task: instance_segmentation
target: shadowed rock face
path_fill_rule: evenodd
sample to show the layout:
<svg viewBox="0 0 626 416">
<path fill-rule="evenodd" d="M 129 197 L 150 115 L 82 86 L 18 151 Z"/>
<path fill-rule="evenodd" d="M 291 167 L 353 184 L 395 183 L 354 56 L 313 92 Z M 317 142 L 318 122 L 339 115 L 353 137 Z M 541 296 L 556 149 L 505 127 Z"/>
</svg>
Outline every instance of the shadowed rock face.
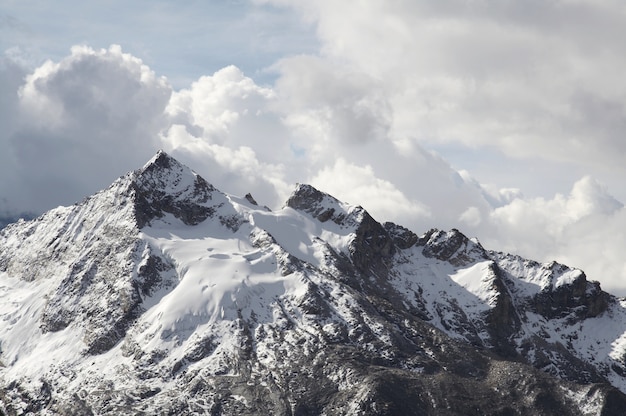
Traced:
<svg viewBox="0 0 626 416">
<path fill-rule="evenodd" d="M 134 194 L 135 215 L 138 227 L 142 228 L 155 218 L 161 218 L 166 213 L 170 213 L 188 225 L 197 225 L 213 215 L 216 209 L 208 204 L 216 189 L 200 176 L 193 174 L 185 167 L 164 152 L 160 151 L 151 162 L 135 173 L 131 186 Z"/>
<path fill-rule="evenodd" d="M 356 207 L 348 212 L 337 199 L 320 191 L 309 185 L 298 185 L 297 189 L 287 201 L 286 206 L 308 214 L 322 223 L 329 221 L 341 226 L 356 227 L 355 234 L 350 246 L 350 256 L 353 263 L 358 272 L 366 274 L 373 273 L 380 276 L 386 276 L 388 269 L 388 262 L 395 252 L 395 248 L 392 238 L 384 227 L 373 219 L 362 207 Z"/>
<path fill-rule="evenodd" d="M 510 339 L 520 330 L 522 323 L 515 306 L 515 302 L 502 278 L 501 270 L 493 262 L 490 266 L 490 268 L 497 278 L 493 280 L 498 294 L 497 301 L 494 308 L 488 314 L 486 318 L 489 333 L 493 342 L 495 352 L 504 357 L 515 358 L 518 354 L 514 346 Z"/>
<path fill-rule="evenodd" d="M 480 244 L 469 239 L 459 231 L 454 229 L 448 232 L 432 229 L 418 240 L 418 244 L 423 245 L 423 254 L 428 257 L 436 258 L 440 260 L 447 261 L 454 265 L 463 265 L 472 263 L 479 259 L 488 259 L 487 253 Z"/>
<path fill-rule="evenodd" d="M 354 239 L 350 247 L 351 257 L 354 264 L 358 271 L 365 274 L 373 274 L 379 276 L 385 276 L 388 272 L 390 260 L 395 251 L 395 247 L 391 238 L 385 229 L 366 212 L 364 212 L 360 223 L 356 230 Z"/>
<path fill-rule="evenodd" d="M 403 250 L 407 249 L 415 245 L 419 241 L 419 237 L 414 233 L 408 229 L 399 225 L 395 224 L 391 222 L 384 223 L 384 227 L 387 232 L 392 239 L 395 246 L 400 249 Z"/>
<path fill-rule="evenodd" d="M 421 236 L 394 223 L 379 224 L 361 207 L 350 206 L 308 185 L 300 185 L 287 202 L 284 216 L 260 208 L 250 196 L 246 207 L 236 206 L 224 194 L 162 151 L 152 161 L 77 206 L 51 212 L 34 221 L 10 226 L 0 232 L 0 280 L 4 305 L 21 305 L 0 317 L 0 377 L 0 414 L 49 414 L 376 415 L 583 415 L 583 405 L 595 404 L 591 414 L 622 415 L 626 405 L 626 395 L 609 383 L 626 370 L 618 360 L 595 362 L 584 357 L 566 337 L 551 329 L 557 325 L 562 332 L 610 314 L 619 315 L 619 302 L 581 274 L 559 264 L 542 265 L 489 251 L 457 230 L 432 230 Z M 79 354 L 39 370 L 35 379 L 12 370 L 33 347 L 26 340 L 19 354 L 12 354 L 11 320 L 27 326 L 31 315 L 40 341 L 66 334 L 81 334 L 58 345 L 79 343 Z M 214 266 L 196 276 L 184 274 L 192 265 L 175 256 L 176 246 L 186 239 L 193 241 L 193 258 Z M 194 300 L 201 296 L 220 298 L 217 310 L 198 307 Z M 37 302 L 20 306 L 36 295 L 46 300 L 38 311 Z M 171 235 L 176 238 L 159 247 L 155 239 Z M 218 253 L 215 246 L 233 240 L 227 251 Z M 170 314 L 178 314 L 172 327 L 163 328 Z M 284 231 L 296 223 L 303 227 L 288 235 Z M 314 256 L 303 256 L 303 250 L 315 248 Z M 157 223 L 157 237 L 146 237 Z M 13 287 L 32 290 L 14 295 Z M 218 291 L 235 280 L 232 290 Z M 302 242 L 292 240 L 308 231 Z M 200 283 L 197 287 L 189 286 L 195 277 Z M 470 274 L 474 280 L 460 284 Z M 184 296 L 174 297 L 182 287 Z"/>
<path fill-rule="evenodd" d="M 610 297 L 607 293 L 602 291 L 598 282 L 588 282 L 585 274 L 581 272 L 579 276 L 571 283 L 554 288 L 550 287 L 535 296 L 533 300 L 533 308 L 540 314 L 549 318 L 554 318 L 562 316 L 566 316 L 573 312 L 575 315 L 571 319 L 581 319 L 595 317 L 606 311 L 609 305 Z M 553 275 L 564 271 L 565 266 L 553 262 L 554 263 L 547 265 Z"/>
<path fill-rule="evenodd" d="M 323 223 L 330 220 L 336 224 L 340 225 L 354 221 L 341 205 L 340 201 L 333 197 L 320 191 L 309 185 L 303 184 L 299 184 L 294 192 L 286 202 L 286 206 L 298 211 L 308 214 Z"/>
</svg>

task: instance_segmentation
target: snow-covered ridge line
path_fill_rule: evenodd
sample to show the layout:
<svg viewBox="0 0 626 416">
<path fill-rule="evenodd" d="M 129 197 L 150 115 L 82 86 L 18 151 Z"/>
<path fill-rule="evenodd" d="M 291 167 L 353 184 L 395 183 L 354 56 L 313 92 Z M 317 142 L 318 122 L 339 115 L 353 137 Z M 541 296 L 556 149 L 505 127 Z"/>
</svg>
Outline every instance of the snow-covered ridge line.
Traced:
<svg viewBox="0 0 626 416">
<path fill-rule="evenodd" d="M 0 411 L 7 413 L 68 413 L 125 414 L 164 411 L 186 415 L 220 410 L 224 414 L 294 414 L 299 411 L 319 414 L 376 413 L 371 404 L 400 406 L 391 398 L 398 394 L 413 408 L 394 411 L 400 414 L 433 414 L 446 405 L 452 414 L 464 414 L 469 395 L 451 387 L 445 396 L 440 395 L 440 382 L 455 387 L 460 377 L 472 393 L 473 406 L 485 414 L 505 413 L 512 403 L 531 414 L 541 409 L 541 401 L 523 401 L 511 393 L 522 384 L 528 386 L 528 397 L 548 395 L 552 402 L 576 415 L 583 394 L 593 394 L 592 412 L 626 401 L 626 306 L 600 289 L 598 282 L 587 282 L 584 272 L 554 263 L 542 264 L 486 249 L 457 230 L 431 230 L 420 236 L 394 223 L 380 224 L 361 207 L 346 204 L 308 185 L 298 185 L 282 209 L 273 211 L 260 207 L 250 195 L 240 198 L 223 192 L 162 151 L 141 168 L 121 177 L 106 189 L 71 207 L 55 209 L 32 221 L 16 223 L 0 231 L 0 371 L 4 390 L 0 397 Z M 579 387 L 568 382 L 596 383 L 597 388 Z"/>
</svg>

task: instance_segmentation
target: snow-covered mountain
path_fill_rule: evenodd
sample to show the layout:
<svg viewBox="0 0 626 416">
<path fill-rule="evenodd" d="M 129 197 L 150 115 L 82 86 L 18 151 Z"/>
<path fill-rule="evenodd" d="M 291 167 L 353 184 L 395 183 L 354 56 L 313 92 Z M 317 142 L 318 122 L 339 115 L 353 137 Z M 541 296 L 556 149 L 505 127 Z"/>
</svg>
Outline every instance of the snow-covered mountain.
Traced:
<svg viewBox="0 0 626 416">
<path fill-rule="evenodd" d="M 18 221 L 20 218 L 29 220 L 35 218 L 35 215 L 34 215 L 27 213 L 23 213 L 21 214 L 16 216 L 4 214 L 0 214 L 0 230 L 5 227 L 9 224 Z"/>
<path fill-rule="evenodd" d="M 161 151 L 142 168 L 118 179 L 108 188 L 73 206 L 57 208 L 34 220 L 12 223 L 0 232 L 0 414 L 207 414 L 222 415 L 622 415 L 626 413 L 626 302 L 605 293 L 581 271 L 557 263 L 543 264 L 487 249 L 457 231 L 431 230 L 420 236 L 394 223 L 378 223 L 363 208 L 346 204 L 307 185 L 298 185 L 282 210 L 275 211 L 259 206 L 250 194 L 240 198 L 225 194 Z"/>
</svg>

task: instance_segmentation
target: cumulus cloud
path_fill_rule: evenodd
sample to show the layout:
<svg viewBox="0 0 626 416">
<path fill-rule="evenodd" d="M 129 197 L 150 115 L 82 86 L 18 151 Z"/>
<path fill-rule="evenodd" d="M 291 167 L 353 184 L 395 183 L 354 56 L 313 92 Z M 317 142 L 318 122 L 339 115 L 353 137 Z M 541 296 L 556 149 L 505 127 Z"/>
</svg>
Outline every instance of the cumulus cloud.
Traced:
<svg viewBox="0 0 626 416">
<path fill-rule="evenodd" d="M 428 219 L 433 216 L 431 210 L 422 203 L 416 200 L 409 200 L 404 193 L 389 182 L 378 178 L 371 166 L 357 166 L 346 162 L 342 157 L 335 161 L 334 165 L 326 167 L 319 171 L 310 183 L 344 201 L 365 206 L 373 214 L 378 216 L 382 221 L 386 219 L 395 219 L 395 220 L 411 218 L 412 220 L 421 219 Z"/>
<path fill-rule="evenodd" d="M 210 182 L 225 192 L 237 195 L 243 195 L 250 192 L 257 196 L 259 203 L 275 207 L 280 201 L 284 201 L 292 188 L 285 180 L 285 173 L 282 165 L 260 160 L 254 149 L 248 146 L 228 146 L 212 143 L 202 136 L 198 137 L 191 134 L 181 125 L 172 125 L 163 137 L 163 148 L 170 152 L 176 158 L 190 166 Z"/>
<path fill-rule="evenodd" d="M 476 228 L 481 224 L 482 220 L 482 214 L 479 208 L 471 206 L 465 210 L 459 217 L 459 221 L 463 224 L 472 227 Z"/>
<path fill-rule="evenodd" d="M 0 187 L 4 192 L 0 191 L 0 217 L 15 214 L 15 209 L 9 206 L 9 200 L 14 198 L 13 193 L 8 188 L 8 183 L 14 183 L 16 179 L 15 176 L 18 163 L 13 154 L 6 144 L 7 138 L 13 135 L 16 128 L 15 121 L 19 113 L 18 102 L 18 91 L 27 72 L 22 67 L 6 57 L 0 57 L 0 90 L 3 92 L 0 95 L 0 123 L 2 126 L 2 132 L 0 136 L 0 167 L 0 174 L 3 178 L 0 182 Z"/>
<path fill-rule="evenodd" d="M 507 205 L 494 209 L 491 216 L 500 229 L 507 230 L 507 238 L 514 238 L 515 234 L 524 233 L 519 240 L 527 243 L 532 248 L 532 236 L 544 236 L 552 240 L 556 243 L 560 241 L 565 230 L 572 225 L 590 217 L 608 217 L 623 208 L 623 204 L 613 198 L 603 186 L 591 177 L 584 177 L 575 183 L 569 195 L 565 196 L 560 194 L 555 195 L 552 199 L 537 198 L 531 199 L 516 199 Z M 545 249 L 545 245 L 541 249 Z"/>
<path fill-rule="evenodd" d="M 467 183 L 441 159 L 417 146 L 401 148 L 388 141 L 388 107 L 375 80 L 361 74 L 322 68 L 317 59 L 295 58 L 278 62 L 277 67 L 282 74 L 275 87 L 260 86 L 234 66 L 225 67 L 211 75 L 203 76 L 186 89 L 174 92 L 165 79 L 158 76 L 139 59 L 113 46 L 108 49 L 96 50 L 86 47 L 74 47 L 69 56 L 57 62 L 48 61 L 28 74 L 18 71 L 19 76 L 11 76 L 9 66 L 2 73 L 14 92 L 2 105 L 14 112 L 1 139 L 5 149 L 5 178 L 13 178 L 2 183 L 6 209 L 42 211 L 58 204 L 71 203 L 105 186 L 121 173 L 139 166 L 161 147 L 193 166 L 217 186 L 231 193 L 258 192 L 266 199 L 263 203 L 276 207 L 282 204 L 296 182 L 315 182 L 364 205 L 381 220 L 414 221 L 422 228 L 433 226 L 421 221 L 434 207 L 444 212 L 436 225 L 448 226 L 465 210 L 464 205 L 487 207 L 476 185 Z M 373 195 L 385 195 L 386 203 L 377 202 Z M 299 84 L 304 92 L 298 96 L 291 94 Z M 396 213 L 391 208 L 390 200 L 399 202 Z M 301 77 L 295 77 L 294 66 L 301 69 Z M 331 173 L 342 180 L 329 181 Z"/>
<path fill-rule="evenodd" d="M 189 88 L 174 93 L 165 112 L 171 124 L 162 135 L 164 147 L 191 165 L 215 184 L 233 193 L 258 192 L 265 198 L 264 204 L 277 207 L 283 203 L 296 182 L 313 183 L 323 190 L 363 205 L 378 219 L 413 223 L 420 230 L 432 227 L 425 219 L 433 207 L 444 213 L 437 220 L 437 226 L 447 226 L 455 223 L 467 204 L 488 208 L 479 186 L 465 181 L 443 160 L 416 145 L 409 147 L 397 146 L 388 139 L 389 116 L 388 106 L 376 81 L 365 75 L 344 70 L 331 70 L 314 57 L 294 57 L 279 61 L 273 68 L 281 74 L 274 87 L 260 86 L 234 66 L 224 68 L 211 75 L 202 77 Z M 418 180 L 421 186 L 412 186 Z"/>
<path fill-rule="evenodd" d="M 562 163 L 582 164 L 606 176 L 626 173 L 623 161 L 626 157 L 626 148 L 622 136 L 626 115 L 623 104 L 626 82 L 620 71 L 626 64 L 626 57 L 622 52 L 621 40 L 626 34 L 625 17 L 621 3 L 615 1 L 599 2 L 588 0 L 572 2 L 486 2 L 409 0 L 357 2 L 265 0 L 270 3 L 294 8 L 308 21 L 314 21 L 322 44 L 319 58 L 330 67 L 341 65 L 377 81 L 382 97 L 389 105 L 391 138 L 397 142 L 416 139 L 422 143 L 461 143 L 468 146 L 492 146 L 512 158 L 535 158 Z M 294 94 L 301 94 L 305 100 L 310 93 L 293 88 Z"/>
<path fill-rule="evenodd" d="M 286 176 L 298 166 L 292 161 L 293 151 L 288 138 L 288 133 L 277 115 L 271 109 L 276 96 L 272 88 L 259 86 L 235 66 L 228 66 L 211 75 L 203 76 L 189 87 L 173 94 L 164 115 L 170 125 L 161 135 L 163 147 L 195 169 L 207 179 L 228 192 L 242 195 L 250 191 L 262 195 L 258 202 L 272 206 L 282 203 L 291 191 L 291 186 L 286 182 Z"/>
<path fill-rule="evenodd" d="M 583 269 L 589 277 L 602 283 L 604 289 L 622 296 L 626 296 L 626 261 L 624 261 L 624 249 L 626 242 L 626 209 L 622 208 L 609 215 L 591 215 L 572 224 L 564 230 L 555 253 L 554 257 L 563 263 L 575 266 Z"/>
<path fill-rule="evenodd" d="M 200 135 L 208 138 L 217 143 L 232 142 L 242 138 L 232 135 L 232 129 L 238 124 L 243 124 L 240 119 L 247 116 L 256 117 L 268 106 L 267 102 L 272 100 L 274 93 L 272 89 L 257 86 L 252 79 L 248 78 L 236 66 L 230 66 L 222 69 L 210 76 L 203 76 L 197 81 L 192 84 L 190 88 L 174 93 L 167 108 L 167 112 L 175 124 L 181 124 Z"/>
<path fill-rule="evenodd" d="M 626 263 L 623 258 L 623 249 L 626 245 L 626 215 L 626 210 L 622 204 L 610 195 L 606 187 L 590 177 L 584 177 L 574 184 L 569 195 L 556 194 L 553 198 L 515 199 L 508 204 L 495 209 L 490 213 L 489 222 L 482 231 L 485 236 L 483 242 L 502 251 L 514 252 L 527 257 L 546 261 L 556 260 L 575 267 L 583 268 L 590 278 L 602 281 L 606 288 L 623 293 L 626 289 Z"/>
<path fill-rule="evenodd" d="M 355 57 L 336 64 L 331 43 L 319 56 L 296 56 L 280 60 L 272 69 L 279 75 L 275 85 L 259 85 L 234 65 L 201 77 L 187 88 L 176 91 L 136 57 L 116 46 L 100 50 L 76 46 L 67 57 L 27 71 L 7 56 L 0 60 L 0 117 L 3 129 L 0 135 L 0 217 L 7 212 L 34 211 L 38 213 L 59 204 L 69 204 L 108 185 L 116 176 L 142 165 L 160 147 L 194 168 L 222 191 L 239 195 L 252 192 L 259 202 L 278 209 L 298 182 L 309 183 L 347 202 L 362 205 L 379 221 L 394 221 L 421 233 L 433 227 L 445 229 L 456 227 L 480 240 L 489 248 L 517 253 L 542 261 L 555 259 L 586 270 L 590 278 L 601 280 L 606 288 L 626 293 L 626 268 L 621 252 L 626 243 L 626 210 L 601 183 L 587 175 L 575 183 L 569 193 L 543 197 L 525 197 L 521 190 L 481 184 L 468 171 L 458 171 L 438 154 L 427 150 L 417 136 L 430 131 L 435 139 L 465 141 L 472 131 L 445 138 L 437 134 L 470 125 L 484 135 L 475 140 L 489 141 L 491 129 L 479 127 L 484 122 L 498 132 L 499 124 L 523 136 L 527 145 L 535 143 L 512 126 L 505 113 L 499 122 L 477 119 L 475 126 L 456 98 L 474 92 L 478 103 L 483 97 L 473 84 L 447 72 L 418 81 L 400 70 L 396 76 L 382 77 L 389 62 L 372 62 L 373 70 L 361 67 Z M 584 98 L 580 104 L 600 108 L 618 129 L 620 109 Z M 413 35 L 412 26 L 392 28 L 385 18 L 380 30 L 396 30 L 394 36 Z M 374 3 L 378 9 L 357 11 L 365 19 L 373 10 L 383 16 L 389 5 Z M 436 7 L 428 12 L 438 19 L 450 12 Z M 457 127 L 444 125 L 446 116 L 459 123 Z M 553 145 L 543 145 L 526 152 L 545 151 Z M 397 19 L 404 23 L 404 14 L 394 9 Z M 524 93 L 513 92 L 517 100 L 524 100 Z M 401 52 L 389 49 L 389 60 Z M 518 126 L 529 122 L 522 114 Z M 560 135 L 553 142 L 562 146 Z M 463 112 L 468 119 L 455 117 Z"/>
<path fill-rule="evenodd" d="M 338 142 L 358 144 L 387 139 L 391 120 L 389 105 L 379 82 L 362 72 L 353 72 L 336 65 L 331 67 L 322 59 L 311 56 L 297 56 L 282 60 L 273 66 L 281 74 L 275 86 L 281 100 L 276 104 L 284 114 L 285 122 L 295 130 L 299 132 L 319 148 L 309 149 L 317 155 L 320 151 L 319 147 L 331 146 Z"/>
<path fill-rule="evenodd" d="M 0 167 L 3 179 L 0 192 L 7 196 L 4 202 L 4 211 L 35 211 L 73 202 L 109 183 L 123 172 L 136 166 L 146 159 L 157 145 L 156 136 L 162 125 L 162 114 L 172 92 L 164 79 L 158 77 L 137 58 L 122 52 L 120 47 L 113 45 L 110 49 L 96 50 L 86 47 L 74 47 L 69 56 L 56 63 L 48 61 L 16 83 L 14 78 L 5 98 L 13 104 L 13 112 L 2 113 L 3 128 L 0 142 L 4 156 L 13 162 Z M 11 76 L 11 65 L 2 69 L 3 77 Z"/>
</svg>

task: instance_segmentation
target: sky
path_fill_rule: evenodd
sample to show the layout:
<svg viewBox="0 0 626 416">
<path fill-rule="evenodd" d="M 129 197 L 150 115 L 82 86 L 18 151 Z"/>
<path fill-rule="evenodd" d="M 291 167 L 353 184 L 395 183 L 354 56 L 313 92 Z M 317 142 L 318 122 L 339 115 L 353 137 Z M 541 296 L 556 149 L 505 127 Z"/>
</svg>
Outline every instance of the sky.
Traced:
<svg viewBox="0 0 626 416">
<path fill-rule="evenodd" d="M 327 0 L 105 1 L 65 1 L 5 0 L 0 3 L 0 217 L 42 213 L 59 205 L 70 205 L 103 188 L 124 173 L 142 166 L 160 148 L 189 165 L 222 191 L 240 196 L 250 191 L 260 203 L 278 210 L 298 183 L 308 183 L 344 201 L 364 206 L 377 220 L 397 222 L 420 234 L 431 228 L 457 228 L 489 249 L 510 252 L 540 261 L 555 260 L 579 268 L 613 294 L 626 296 L 626 139 L 626 76 L 626 4 L 617 0 L 347 0 L 340 2 Z"/>
</svg>

